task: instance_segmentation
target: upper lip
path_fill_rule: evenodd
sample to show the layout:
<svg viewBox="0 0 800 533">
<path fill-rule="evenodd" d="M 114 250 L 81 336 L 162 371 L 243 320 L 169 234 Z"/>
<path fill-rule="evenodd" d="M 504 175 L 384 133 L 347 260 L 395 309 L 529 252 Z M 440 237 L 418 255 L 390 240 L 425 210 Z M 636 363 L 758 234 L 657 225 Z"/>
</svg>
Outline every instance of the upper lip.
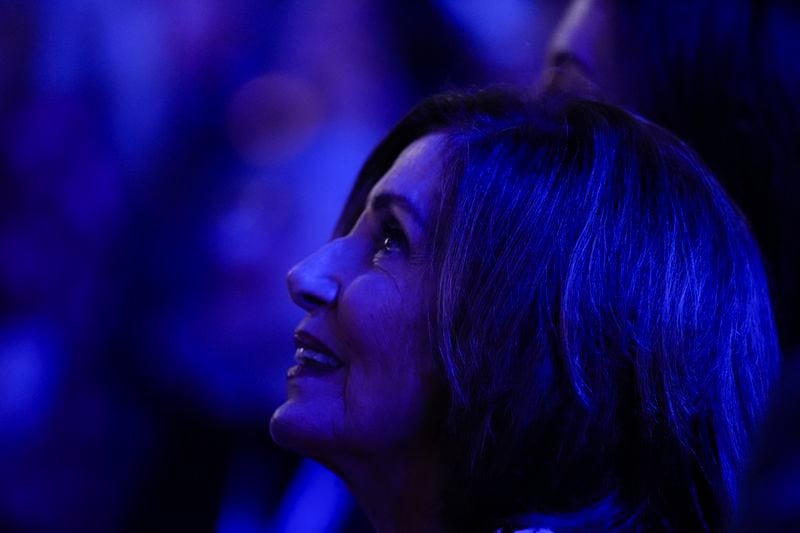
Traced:
<svg viewBox="0 0 800 533">
<path fill-rule="evenodd" d="M 297 348 L 303 348 L 326 354 L 335 358 L 341 361 L 341 358 L 327 345 L 317 337 L 308 331 L 303 329 L 297 329 L 294 333 L 294 340 Z"/>
</svg>

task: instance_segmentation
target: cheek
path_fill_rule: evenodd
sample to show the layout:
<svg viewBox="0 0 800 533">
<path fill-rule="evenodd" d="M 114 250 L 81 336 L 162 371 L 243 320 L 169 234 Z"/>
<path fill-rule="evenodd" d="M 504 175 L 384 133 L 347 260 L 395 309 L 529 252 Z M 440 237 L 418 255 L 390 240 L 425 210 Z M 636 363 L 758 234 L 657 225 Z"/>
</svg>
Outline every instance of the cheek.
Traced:
<svg viewBox="0 0 800 533">
<path fill-rule="evenodd" d="M 361 426 L 364 432 L 384 441 L 402 440 L 416 433 L 422 425 L 431 390 L 432 354 L 427 338 L 427 326 L 421 289 L 402 285 L 382 274 L 366 274 L 355 280 L 341 298 L 339 311 L 340 325 L 348 340 L 350 366 L 344 399 L 350 426 Z"/>
<path fill-rule="evenodd" d="M 417 283 L 404 281 L 400 276 L 394 277 L 382 272 L 370 272 L 355 279 L 342 294 L 339 303 L 338 315 L 339 327 L 345 347 L 358 364 L 369 368 L 376 365 L 385 366 L 385 356 L 380 354 L 388 349 L 395 354 L 411 355 L 424 348 L 423 344 L 426 328 L 421 290 Z"/>
</svg>

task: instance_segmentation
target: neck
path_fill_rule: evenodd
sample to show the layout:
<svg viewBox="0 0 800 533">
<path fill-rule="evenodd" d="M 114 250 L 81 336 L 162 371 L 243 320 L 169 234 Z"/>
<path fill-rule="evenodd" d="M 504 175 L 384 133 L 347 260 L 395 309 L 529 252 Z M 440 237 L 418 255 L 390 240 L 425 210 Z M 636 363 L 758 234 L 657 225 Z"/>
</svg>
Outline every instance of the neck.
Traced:
<svg viewBox="0 0 800 533">
<path fill-rule="evenodd" d="M 335 469 L 345 481 L 377 533 L 396 533 L 412 531 L 423 533 L 440 533 L 446 531 L 437 514 L 436 487 L 436 469 L 434 460 L 429 456 L 422 457 L 415 454 L 401 454 L 404 460 L 398 460 L 399 456 L 394 454 L 389 457 L 366 461 L 352 461 Z"/>
</svg>

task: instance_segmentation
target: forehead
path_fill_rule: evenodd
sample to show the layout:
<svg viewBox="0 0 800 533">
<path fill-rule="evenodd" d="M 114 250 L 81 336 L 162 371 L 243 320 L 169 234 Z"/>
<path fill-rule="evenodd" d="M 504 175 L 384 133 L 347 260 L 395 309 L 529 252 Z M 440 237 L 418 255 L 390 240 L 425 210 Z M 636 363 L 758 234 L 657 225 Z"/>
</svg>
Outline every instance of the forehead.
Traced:
<svg viewBox="0 0 800 533">
<path fill-rule="evenodd" d="M 371 198 L 383 193 L 398 194 L 407 197 L 420 211 L 429 212 L 438 190 L 443 169 L 443 155 L 447 138 L 441 132 L 427 135 L 416 140 L 403 150 L 392 166 L 373 188 L 370 194 Z"/>
</svg>

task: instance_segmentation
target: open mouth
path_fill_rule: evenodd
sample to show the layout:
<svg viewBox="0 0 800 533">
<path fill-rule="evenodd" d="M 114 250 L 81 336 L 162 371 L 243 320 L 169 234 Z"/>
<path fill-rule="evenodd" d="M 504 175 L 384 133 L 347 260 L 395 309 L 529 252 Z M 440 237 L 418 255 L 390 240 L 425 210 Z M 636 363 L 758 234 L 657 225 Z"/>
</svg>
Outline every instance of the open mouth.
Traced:
<svg viewBox="0 0 800 533">
<path fill-rule="evenodd" d="M 342 367 L 344 362 L 326 345 L 313 335 L 303 330 L 297 330 L 294 337 L 296 346 L 294 358 L 296 366 L 290 368 L 287 377 L 291 378 L 302 375 L 320 375 L 330 373 Z"/>
<path fill-rule="evenodd" d="M 320 352 L 301 346 L 296 349 L 294 360 L 298 365 L 324 369 L 330 369 L 332 370 L 340 368 L 342 364 L 341 360 L 329 354 Z"/>
</svg>

